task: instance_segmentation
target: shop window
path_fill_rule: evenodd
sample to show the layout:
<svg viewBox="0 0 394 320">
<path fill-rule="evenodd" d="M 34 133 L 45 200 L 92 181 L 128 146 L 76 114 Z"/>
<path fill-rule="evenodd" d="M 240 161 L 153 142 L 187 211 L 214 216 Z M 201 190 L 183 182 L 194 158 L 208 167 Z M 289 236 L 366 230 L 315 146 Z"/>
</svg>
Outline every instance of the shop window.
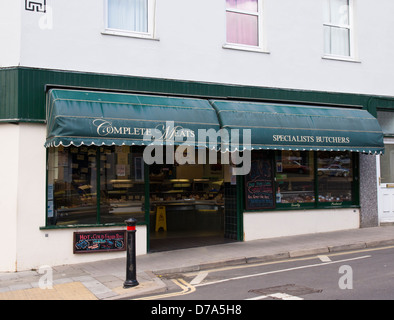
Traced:
<svg viewBox="0 0 394 320">
<path fill-rule="evenodd" d="M 142 160 L 142 153 L 135 150 L 131 151 L 131 147 L 127 146 L 114 146 L 101 148 L 105 152 L 101 152 L 100 158 L 101 166 L 100 186 L 101 192 L 101 206 L 109 206 L 109 211 L 103 210 L 100 216 L 100 223 L 122 223 L 127 219 L 131 217 L 143 222 L 145 219 L 144 203 L 145 199 L 144 188 L 144 163 Z"/>
<path fill-rule="evenodd" d="M 60 146 L 59 148 L 50 148 L 48 156 L 48 205 L 47 214 L 49 225 L 66 224 L 95 224 L 97 215 L 97 160 L 96 155 L 97 151 L 95 148 L 87 147 L 76 148 L 76 147 L 65 148 Z"/>
<path fill-rule="evenodd" d="M 330 203 L 333 205 L 341 205 L 345 203 L 351 203 L 353 196 L 352 197 L 353 183 L 353 160 L 350 152 L 318 152 L 318 181 L 319 203 Z"/>
<path fill-rule="evenodd" d="M 145 222 L 144 199 L 144 164 L 141 160 L 142 152 L 127 146 L 97 147 L 61 147 L 48 149 L 48 182 L 47 205 L 47 225 L 70 225 L 93 224 L 123 223 L 127 218 L 134 217 L 139 222 Z"/>
<path fill-rule="evenodd" d="M 391 141 L 391 139 L 394 135 L 394 112 L 390 111 L 386 111 L 380 110 L 382 111 L 377 111 L 377 118 L 385 137 L 386 137 L 385 142 L 385 152 L 380 157 L 380 174 L 381 180 L 379 181 L 383 184 L 390 183 L 394 183 L 394 146 Z"/>
<path fill-rule="evenodd" d="M 261 150 L 251 153 L 251 168 L 249 173 L 245 177 L 245 205 L 248 210 L 254 210 L 275 208 L 275 193 L 273 163 L 273 153 L 270 151 Z"/>
<path fill-rule="evenodd" d="M 301 204 L 310 204 L 314 205 L 315 200 L 314 175 L 314 154 L 311 152 L 289 151 L 285 151 L 276 154 L 276 179 L 277 183 L 276 202 L 278 206 L 289 204 L 293 206 L 298 206 Z"/>
<path fill-rule="evenodd" d="M 389 183 L 393 183 L 394 181 L 394 145 L 385 143 L 385 152 L 384 154 L 380 156 L 380 172 L 381 180 L 380 182 L 384 184 Z"/>
<path fill-rule="evenodd" d="M 274 167 L 275 173 L 272 178 L 259 179 L 260 185 L 263 186 L 275 185 L 275 205 L 270 207 L 253 207 L 248 205 L 251 197 L 249 188 L 254 181 L 248 174 L 245 178 L 246 198 L 245 210 L 301 209 L 305 209 L 339 207 L 345 207 L 358 205 L 358 172 L 357 168 L 358 164 L 356 154 L 349 152 L 339 152 L 285 151 L 278 151 L 274 153 L 254 151 L 251 156 L 257 162 L 251 167 L 263 168 L 264 163 L 269 163 L 270 159 L 274 159 Z M 253 195 L 252 199 L 268 199 L 267 187 L 262 194 L 260 189 L 253 188 L 260 192 L 260 196 L 256 197 L 256 191 Z M 254 155 L 258 154 L 262 155 L 259 160 Z M 251 186 L 256 187 L 256 183 Z"/>
<path fill-rule="evenodd" d="M 385 136 L 393 136 L 394 134 L 394 112 L 388 111 L 378 111 L 377 114 L 377 118 L 380 125 Z"/>
</svg>

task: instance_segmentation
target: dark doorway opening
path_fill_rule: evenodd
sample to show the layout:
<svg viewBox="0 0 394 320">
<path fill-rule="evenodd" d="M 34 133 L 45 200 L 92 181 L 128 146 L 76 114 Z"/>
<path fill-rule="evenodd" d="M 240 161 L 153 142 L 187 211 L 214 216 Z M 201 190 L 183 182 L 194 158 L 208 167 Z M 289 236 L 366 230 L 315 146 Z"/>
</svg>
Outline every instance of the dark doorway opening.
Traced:
<svg viewBox="0 0 394 320">
<path fill-rule="evenodd" d="M 226 235 L 226 224 L 229 219 L 226 217 L 225 200 L 226 191 L 225 174 L 226 166 L 219 164 L 190 164 L 180 165 L 154 164 L 149 167 L 150 231 L 149 237 L 150 241 L 149 246 L 150 252 L 157 252 L 228 243 L 236 240 L 235 234 Z M 230 216 L 234 214 L 233 210 Z"/>
</svg>

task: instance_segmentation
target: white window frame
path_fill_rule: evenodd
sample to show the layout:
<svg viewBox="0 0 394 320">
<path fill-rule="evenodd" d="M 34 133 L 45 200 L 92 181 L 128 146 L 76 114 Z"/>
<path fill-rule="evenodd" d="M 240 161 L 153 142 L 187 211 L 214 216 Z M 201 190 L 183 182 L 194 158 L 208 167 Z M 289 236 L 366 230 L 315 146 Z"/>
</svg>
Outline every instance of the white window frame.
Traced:
<svg viewBox="0 0 394 320">
<path fill-rule="evenodd" d="M 156 0 L 148 0 L 148 32 L 141 32 L 126 30 L 110 28 L 108 26 L 108 0 L 104 0 L 104 30 L 101 34 L 107 35 L 111 35 L 128 37 L 137 38 L 159 40 L 155 38 L 155 28 Z"/>
<path fill-rule="evenodd" d="M 225 35 L 226 41 L 223 47 L 225 49 L 232 49 L 245 51 L 249 51 L 265 53 L 269 53 L 266 48 L 266 38 L 264 34 L 263 17 L 264 13 L 263 0 L 258 0 L 258 12 L 253 12 L 242 10 L 233 9 L 226 6 L 226 1 L 224 0 L 225 12 L 225 31 L 227 35 L 227 12 L 231 12 L 250 15 L 257 16 L 258 20 L 258 45 L 256 46 L 234 43 L 227 42 L 227 37 Z"/>
<path fill-rule="evenodd" d="M 349 31 L 349 55 L 338 55 L 325 52 L 324 43 L 323 46 L 323 52 L 324 50 L 323 58 L 326 59 L 341 60 L 355 62 L 359 62 L 356 57 L 355 41 L 354 13 L 354 0 L 349 0 L 349 8 L 348 12 L 349 16 L 349 24 L 335 24 L 325 21 L 323 23 L 323 38 L 324 36 L 324 29 L 326 26 L 331 27 L 336 27 L 350 30 Z M 324 0 L 327 1 L 329 0 Z"/>
</svg>

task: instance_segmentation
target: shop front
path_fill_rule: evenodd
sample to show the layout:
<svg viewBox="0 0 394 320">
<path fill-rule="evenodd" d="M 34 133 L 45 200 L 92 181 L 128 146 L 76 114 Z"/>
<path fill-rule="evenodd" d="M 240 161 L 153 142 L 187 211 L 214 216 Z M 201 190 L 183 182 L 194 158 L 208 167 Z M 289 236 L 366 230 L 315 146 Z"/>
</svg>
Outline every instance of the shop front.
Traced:
<svg viewBox="0 0 394 320">
<path fill-rule="evenodd" d="M 159 250 L 178 248 L 187 243 L 204 246 L 212 239 L 216 243 L 229 241 L 243 241 L 292 235 L 377 226 L 379 222 L 393 222 L 391 161 L 393 147 L 392 100 L 365 95 L 232 85 L 25 68 L 16 68 L 0 72 L 6 81 L 2 105 L 10 105 L 1 112 L 1 141 L 11 157 L 4 157 L 0 174 L 5 182 L 0 188 L 5 201 L 0 203 L 3 221 L 3 234 L 10 245 L 3 253 L 0 270 L 28 270 L 44 264 L 55 266 L 124 257 L 125 219 L 137 218 L 137 256 Z M 238 153 L 242 163 L 231 156 Z"/>
<path fill-rule="evenodd" d="M 233 213 L 225 211 L 225 188 L 232 183 L 228 173 L 230 163 L 222 163 L 217 141 L 211 141 L 203 132 L 218 132 L 220 128 L 215 111 L 207 100 L 158 96 L 63 90 L 52 90 L 48 92 L 47 113 L 47 205 L 46 228 L 94 227 L 123 226 L 125 220 L 131 217 L 136 218 L 138 226 L 145 227 L 147 251 L 153 251 L 174 249 L 208 244 L 221 243 L 238 237 L 226 222 Z"/>
<path fill-rule="evenodd" d="M 382 129 L 375 118 L 365 110 L 357 108 L 343 108 L 303 105 L 288 105 L 232 101 L 210 101 L 217 111 L 222 128 L 242 131 L 251 130 L 251 170 L 240 182 L 244 197 L 240 199 L 244 232 L 244 240 L 248 240 L 359 228 L 363 209 L 360 204 L 360 178 L 365 179 L 366 172 L 360 172 L 360 157 L 372 157 L 382 154 L 384 150 Z M 363 184 L 363 199 L 372 192 Z"/>
<path fill-rule="evenodd" d="M 186 242 L 206 246 L 206 239 L 214 239 L 215 243 L 231 240 L 249 240 L 281 236 L 356 228 L 360 228 L 360 154 L 381 154 L 384 150 L 382 131 L 376 119 L 363 109 L 271 104 L 240 101 L 199 99 L 148 95 L 53 89 L 48 92 L 47 111 L 47 192 L 46 228 L 97 228 L 123 226 L 126 219 L 133 217 L 144 231 L 146 251 L 165 250 L 187 247 Z M 229 161 L 236 152 L 243 162 Z M 248 169 L 244 174 L 235 173 L 242 165 Z"/>
</svg>

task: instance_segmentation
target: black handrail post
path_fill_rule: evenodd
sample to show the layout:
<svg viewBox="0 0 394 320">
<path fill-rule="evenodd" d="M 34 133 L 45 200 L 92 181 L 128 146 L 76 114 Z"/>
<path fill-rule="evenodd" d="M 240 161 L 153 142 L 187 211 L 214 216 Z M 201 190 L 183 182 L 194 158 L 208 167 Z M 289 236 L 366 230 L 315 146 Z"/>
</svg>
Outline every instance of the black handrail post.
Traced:
<svg viewBox="0 0 394 320">
<path fill-rule="evenodd" d="M 132 218 L 125 221 L 127 228 L 127 257 L 126 276 L 126 280 L 123 285 L 125 289 L 133 287 L 140 285 L 139 284 L 136 278 L 136 245 L 135 241 L 136 225 L 136 220 Z"/>
</svg>

